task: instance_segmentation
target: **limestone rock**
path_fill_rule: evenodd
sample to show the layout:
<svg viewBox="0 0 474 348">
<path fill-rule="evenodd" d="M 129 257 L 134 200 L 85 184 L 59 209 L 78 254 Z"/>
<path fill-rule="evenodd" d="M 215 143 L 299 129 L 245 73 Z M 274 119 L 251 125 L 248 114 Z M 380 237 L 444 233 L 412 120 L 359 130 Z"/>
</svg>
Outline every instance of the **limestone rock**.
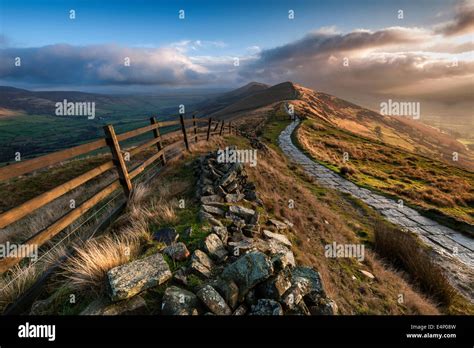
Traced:
<svg viewBox="0 0 474 348">
<path fill-rule="evenodd" d="M 227 194 L 225 197 L 225 201 L 229 203 L 236 203 L 244 199 L 245 197 L 245 195 L 241 193 L 237 193 L 233 194 Z"/>
<path fill-rule="evenodd" d="M 171 278 L 172 274 L 168 265 L 161 254 L 157 253 L 142 259 L 139 259 L 112 269 L 107 272 L 108 279 L 110 287 L 110 295 L 113 301 L 123 300 L 132 297 L 140 292 L 163 283 Z"/>
<path fill-rule="evenodd" d="M 255 213 L 256 212 L 252 209 L 236 205 L 231 205 L 228 211 L 238 216 L 247 221 L 250 221 L 253 217 Z"/>
<path fill-rule="evenodd" d="M 287 226 L 285 223 L 275 219 L 269 219 L 269 221 L 272 225 L 276 227 L 277 230 L 284 230 L 288 228 L 288 224 Z"/>
<path fill-rule="evenodd" d="M 211 233 L 213 234 L 208 235 L 204 241 L 204 248 L 207 253 L 213 258 L 218 260 L 222 260 L 226 257 L 228 253 L 224 246 L 224 245 L 221 240 L 217 235 L 218 234 Z"/>
<path fill-rule="evenodd" d="M 291 286 L 290 275 L 288 272 L 283 271 L 270 278 L 262 283 L 258 286 L 258 290 L 261 296 L 261 297 L 270 299 L 279 300 L 284 294 Z"/>
<path fill-rule="evenodd" d="M 198 315 L 198 300 L 196 296 L 191 292 L 180 288 L 175 286 L 171 286 L 166 289 L 163 297 L 161 311 L 163 315 Z"/>
<path fill-rule="evenodd" d="M 272 231 L 264 230 L 263 229 L 263 235 L 267 238 L 269 239 L 273 239 L 288 247 L 292 247 L 292 244 L 285 235 L 271 232 Z"/>
<path fill-rule="evenodd" d="M 226 227 L 213 226 L 211 230 L 211 231 L 217 235 L 218 235 L 222 242 L 222 243 L 226 244 L 228 240 L 229 234 Z"/>
<path fill-rule="evenodd" d="M 253 305 L 251 309 L 250 315 L 266 315 L 264 316 L 273 315 L 283 315 L 283 310 L 280 304 L 276 301 L 269 299 L 259 299 L 256 305 Z"/>
<path fill-rule="evenodd" d="M 222 202 L 223 200 L 221 196 L 217 195 L 210 195 L 208 196 L 202 196 L 201 199 L 201 203 L 204 204 L 210 204 L 214 202 Z"/>
<path fill-rule="evenodd" d="M 243 299 L 247 292 L 252 288 L 261 282 L 269 278 L 273 273 L 273 266 L 268 257 L 264 254 L 258 251 L 254 251 L 246 254 L 233 263 L 227 266 L 224 270 L 221 276 L 223 278 L 233 280 L 239 288 L 239 295 L 240 299 Z"/>
<path fill-rule="evenodd" d="M 198 249 L 196 250 L 195 250 L 191 258 L 191 270 L 207 278 L 208 278 L 212 275 L 212 271 L 214 267 L 214 264 L 210 258 L 205 253 Z"/>
<path fill-rule="evenodd" d="M 202 205 L 202 209 L 206 212 L 210 214 L 221 216 L 224 216 L 225 214 L 225 212 L 221 209 L 215 206 L 209 205 Z"/>
<path fill-rule="evenodd" d="M 167 255 L 174 260 L 178 261 L 182 261 L 188 258 L 190 254 L 185 244 L 181 242 L 173 244 L 172 244 L 167 247 L 163 250 L 163 253 Z"/>
<path fill-rule="evenodd" d="M 215 289 L 211 285 L 206 285 L 197 292 L 197 296 L 209 309 L 213 313 L 217 315 L 229 315 L 233 313 L 225 301 Z"/>
<path fill-rule="evenodd" d="M 232 315 L 238 316 L 245 315 L 247 311 L 247 307 L 246 306 L 242 304 L 243 305 L 241 305 L 234 311 Z"/>
</svg>

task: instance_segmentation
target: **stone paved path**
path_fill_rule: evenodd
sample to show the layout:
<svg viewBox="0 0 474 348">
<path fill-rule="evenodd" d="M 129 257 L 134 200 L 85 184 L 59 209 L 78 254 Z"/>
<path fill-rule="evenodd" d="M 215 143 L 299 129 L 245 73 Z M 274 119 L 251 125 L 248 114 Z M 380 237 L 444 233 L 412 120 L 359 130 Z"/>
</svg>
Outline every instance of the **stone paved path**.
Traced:
<svg viewBox="0 0 474 348">
<path fill-rule="evenodd" d="M 374 193 L 369 190 L 359 187 L 335 173 L 329 169 L 315 162 L 303 153 L 292 143 L 291 135 L 301 120 L 296 119 L 279 135 L 279 144 L 286 156 L 303 167 L 308 174 L 316 178 L 321 185 L 344 192 L 358 198 L 382 214 L 386 219 L 399 226 L 416 233 L 420 239 L 430 246 L 441 256 L 445 259 L 457 260 L 473 270 L 474 267 L 474 239 L 451 229 L 421 215 L 416 211 L 408 207 L 400 206 L 396 201 Z"/>
</svg>

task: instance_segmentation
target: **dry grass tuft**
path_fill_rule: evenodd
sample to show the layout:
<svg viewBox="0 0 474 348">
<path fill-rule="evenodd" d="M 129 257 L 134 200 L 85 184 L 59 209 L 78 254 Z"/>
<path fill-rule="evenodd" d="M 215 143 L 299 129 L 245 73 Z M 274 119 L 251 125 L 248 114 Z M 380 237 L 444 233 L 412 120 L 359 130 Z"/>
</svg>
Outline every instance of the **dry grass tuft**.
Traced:
<svg viewBox="0 0 474 348">
<path fill-rule="evenodd" d="M 80 246 L 74 248 L 74 257 L 71 258 L 64 264 L 62 274 L 66 279 L 71 288 L 79 290 L 92 290 L 99 291 L 104 290 L 106 274 L 109 270 L 115 267 L 128 262 L 139 254 L 141 247 L 140 238 L 134 234 L 123 234 L 121 235 L 109 236 L 109 235 L 87 241 L 84 245 Z"/>
<path fill-rule="evenodd" d="M 0 312 L 3 312 L 9 304 L 14 302 L 21 295 L 34 283 L 40 274 L 40 273 L 35 265 L 30 266 L 26 267 L 21 267 L 16 265 L 9 271 L 7 275 L 0 279 Z"/>
<path fill-rule="evenodd" d="M 378 223 L 375 229 L 375 249 L 381 256 L 390 260 L 393 264 L 402 268 L 417 282 L 424 291 L 443 303 L 444 305 L 449 306 L 455 297 L 456 292 L 444 275 L 441 269 L 431 261 L 431 258 L 427 250 L 421 247 L 416 237 L 407 232 L 404 232 L 383 223 Z"/>
</svg>

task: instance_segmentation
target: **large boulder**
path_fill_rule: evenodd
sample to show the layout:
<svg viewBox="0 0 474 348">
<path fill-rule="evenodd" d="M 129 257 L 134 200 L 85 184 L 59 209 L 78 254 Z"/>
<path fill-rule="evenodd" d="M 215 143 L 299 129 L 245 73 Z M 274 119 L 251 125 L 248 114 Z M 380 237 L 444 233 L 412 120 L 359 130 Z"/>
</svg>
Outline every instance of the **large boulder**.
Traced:
<svg viewBox="0 0 474 348">
<path fill-rule="evenodd" d="M 166 289 L 162 301 L 162 306 L 161 310 L 162 314 L 167 315 L 198 315 L 198 300 L 196 296 L 191 292 L 180 288 L 175 286 L 171 286 Z"/>
<path fill-rule="evenodd" d="M 163 283 L 170 279 L 172 276 L 169 266 L 160 253 L 157 253 L 150 256 L 113 268 L 107 272 L 108 281 L 110 286 L 110 296 L 113 301 L 123 300 L 131 297 L 145 290 Z"/>
<path fill-rule="evenodd" d="M 240 300 L 244 298 L 248 291 L 258 284 L 269 278 L 273 273 L 273 267 L 269 258 L 265 254 L 255 251 L 246 254 L 233 263 L 227 266 L 224 270 L 221 276 L 224 279 L 233 280 L 239 288 L 239 294 Z"/>
<path fill-rule="evenodd" d="M 213 313 L 217 315 L 229 315 L 233 313 L 230 308 L 225 301 L 217 291 L 210 285 L 206 285 L 197 292 L 197 296 L 207 307 Z"/>
</svg>

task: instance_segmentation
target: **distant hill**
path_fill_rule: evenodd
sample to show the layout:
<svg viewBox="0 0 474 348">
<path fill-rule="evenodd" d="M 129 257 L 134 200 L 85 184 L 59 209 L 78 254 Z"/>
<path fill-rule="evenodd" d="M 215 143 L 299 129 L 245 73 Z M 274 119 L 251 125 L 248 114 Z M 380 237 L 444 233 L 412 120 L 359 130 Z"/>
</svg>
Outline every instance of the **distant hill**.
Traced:
<svg viewBox="0 0 474 348">
<path fill-rule="evenodd" d="M 246 96 L 215 112 L 210 115 L 212 118 L 225 119 L 239 117 L 242 112 L 253 110 L 273 103 L 288 100 L 292 100 L 297 98 L 297 93 L 294 85 L 290 82 L 285 82 L 271 87 L 255 91 L 252 93 L 249 91 Z"/>
<path fill-rule="evenodd" d="M 234 103 L 244 99 L 249 96 L 266 90 L 271 86 L 261 83 L 255 82 L 251 82 L 239 88 L 226 93 L 220 94 L 215 97 L 209 98 L 202 102 L 193 105 L 193 109 L 197 110 L 197 116 L 207 116 L 216 113 L 220 110 L 224 109 L 228 106 Z"/>
</svg>

